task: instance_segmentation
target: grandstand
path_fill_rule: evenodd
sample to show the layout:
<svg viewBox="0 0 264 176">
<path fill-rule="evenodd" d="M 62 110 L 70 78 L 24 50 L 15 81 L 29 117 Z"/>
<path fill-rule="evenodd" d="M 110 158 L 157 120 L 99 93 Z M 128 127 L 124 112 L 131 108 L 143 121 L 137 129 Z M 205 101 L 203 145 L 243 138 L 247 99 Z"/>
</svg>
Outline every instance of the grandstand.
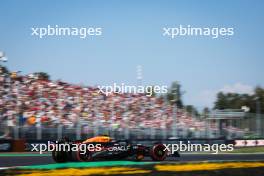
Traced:
<svg viewBox="0 0 264 176">
<path fill-rule="evenodd" d="M 213 138 L 222 137 L 227 134 L 221 131 L 228 131 L 228 138 L 242 138 L 250 129 L 230 123 L 224 127 L 222 122 L 218 123 L 219 118 L 224 119 L 237 118 L 241 119 L 245 117 L 245 113 L 241 112 L 218 112 L 210 115 L 208 119 L 203 119 L 194 117 L 185 110 L 177 108 L 177 114 L 173 113 L 174 106 L 166 103 L 164 99 L 157 97 L 149 97 L 144 94 L 133 94 L 125 93 L 119 94 L 113 93 L 108 96 L 101 94 L 96 86 L 84 86 L 72 84 L 60 81 L 51 81 L 47 79 L 42 79 L 37 74 L 23 75 L 0 72 L 0 120 L 1 130 L 0 137 L 5 139 L 14 138 L 41 139 L 45 138 L 56 139 L 67 134 L 77 139 L 102 133 L 107 133 L 111 135 L 126 138 L 191 138 Z M 171 131 L 174 121 L 175 114 L 177 116 L 176 120 L 177 136 Z"/>
</svg>

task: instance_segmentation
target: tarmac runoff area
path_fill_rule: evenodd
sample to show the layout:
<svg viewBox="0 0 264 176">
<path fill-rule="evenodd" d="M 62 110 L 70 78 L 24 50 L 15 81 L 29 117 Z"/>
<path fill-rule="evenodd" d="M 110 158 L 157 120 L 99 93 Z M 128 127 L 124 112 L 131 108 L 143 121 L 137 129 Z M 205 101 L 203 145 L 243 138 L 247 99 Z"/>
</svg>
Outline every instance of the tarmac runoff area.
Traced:
<svg viewBox="0 0 264 176">
<path fill-rule="evenodd" d="M 0 153 L 0 175 L 42 176 L 47 175 L 51 176 L 70 175 L 131 175 L 180 175 L 187 176 L 191 175 L 202 176 L 212 175 L 216 176 L 225 175 L 233 175 L 231 176 L 241 175 L 264 176 L 264 153 L 246 154 L 239 153 L 233 154 L 182 154 L 180 158 L 168 157 L 166 161 L 160 162 L 152 162 L 149 157 L 144 161 L 140 162 L 128 161 L 111 161 L 89 162 L 61 163 L 55 163 L 52 159 L 50 154 L 46 154 L 18 153 Z"/>
</svg>

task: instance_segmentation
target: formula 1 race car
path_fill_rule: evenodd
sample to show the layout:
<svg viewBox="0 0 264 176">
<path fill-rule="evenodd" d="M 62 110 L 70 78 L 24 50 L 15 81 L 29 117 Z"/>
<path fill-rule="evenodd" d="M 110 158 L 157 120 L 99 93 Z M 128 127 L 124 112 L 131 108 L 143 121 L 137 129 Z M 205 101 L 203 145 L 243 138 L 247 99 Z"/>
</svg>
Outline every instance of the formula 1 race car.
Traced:
<svg viewBox="0 0 264 176">
<path fill-rule="evenodd" d="M 162 143 L 156 143 L 152 146 L 145 146 L 138 144 L 133 144 L 127 140 L 123 140 L 115 141 L 109 137 L 105 136 L 95 136 L 97 137 L 90 138 L 84 141 L 71 141 L 67 139 L 60 140 L 57 144 L 56 142 L 57 147 L 60 145 L 67 145 L 70 150 L 55 150 L 52 153 L 53 160 L 56 162 L 66 162 L 71 161 L 69 162 L 79 161 L 83 162 L 103 160 L 118 160 L 131 159 L 137 161 L 142 161 L 145 157 L 149 157 L 155 161 L 161 161 L 165 160 L 168 154 L 165 147 Z M 179 157 L 179 154 L 177 153 L 175 156 Z"/>
</svg>

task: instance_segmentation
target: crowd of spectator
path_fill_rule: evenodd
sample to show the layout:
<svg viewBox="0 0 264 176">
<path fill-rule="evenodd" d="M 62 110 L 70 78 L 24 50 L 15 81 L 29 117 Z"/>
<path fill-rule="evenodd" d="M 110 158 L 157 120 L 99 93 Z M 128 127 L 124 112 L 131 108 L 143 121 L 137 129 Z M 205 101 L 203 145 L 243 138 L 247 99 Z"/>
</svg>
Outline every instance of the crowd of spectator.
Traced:
<svg viewBox="0 0 264 176">
<path fill-rule="evenodd" d="M 85 126 L 93 126 L 108 127 L 116 129 L 135 128 L 144 128 L 171 129 L 174 123 L 175 111 L 174 106 L 167 102 L 163 98 L 155 97 L 149 97 L 143 94 L 130 94 L 126 93 L 118 94 L 114 93 L 107 96 L 99 92 L 99 89 L 95 86 L 90 87 L 72 84 L 60 81 L 51 81 L 47 79 L 39 79 L 38 75 L 33 74 L 29 75 L 6 74 L 0 73 L 0 124 L 10 128 L 15 126 L 24 127 L 34 126 L 37 127 L 56 127 L 61 125 L 67 128 L 74 128 L 78 125 Z M 189 129 L 205 130 L 206 126 L 205 121 L 194 118 L 183 109 L 177 109 L 177 113 L 176 124 L 178 128 Z M 210 128 L 216 130 L 215 124 L 211 124 Z M 5 135 L 8 135 L 8 129 Z"/>
</svg>

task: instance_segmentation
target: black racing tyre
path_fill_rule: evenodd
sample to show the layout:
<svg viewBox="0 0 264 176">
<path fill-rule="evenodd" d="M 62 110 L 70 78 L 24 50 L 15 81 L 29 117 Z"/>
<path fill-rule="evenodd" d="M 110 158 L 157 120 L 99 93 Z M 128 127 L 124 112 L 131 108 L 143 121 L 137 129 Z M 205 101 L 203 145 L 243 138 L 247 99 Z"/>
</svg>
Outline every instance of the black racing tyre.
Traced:
<svg viewBox="0 0 264 176">
<path fill-rule="evenodd" d="M 155 144 L 152 148 L 150 152 L 150 157 L 151 155 L 152 160 L 157 161 L 162 161 L 166 159 L 167 155 L 167 151 L 165 149 L 167 148 L 162 144 Z"/>
<path fill-rule="evenodd" d="M 82 162 L 86 162 L 91 161 L 93 160 L 92 155 L 93 154 L 89 151 L 87 149 L 85 153 L 83 153 L 83 151 L 78 150 L 76 151 L 72 151 L 71 153 L 71 157 L 72 161 Z"/>
<path fill-rule="evenodd" d="M 53 151 L 52 153 L 52 157 L 55 162 L 60 163 L 67 162 L 68 161 L 67 154 L 66 152 L 62 151 Z"/>
<path fill-rule="evenodd" d="M 60 163 L 66 162 L 69 161 L 70 157 L 69 159 L 69 155 L 68 151 L 58 151 L 54 150 L 53 152 L 52 150 L 52 157 L 55 162 Z M 65 137 L 61 139 L 58 142 L 58 144 L 62 144 L 69 143 L 70 141 L 68 137 Z"/>
<path fill-rule="evenodd" d="M 77 152 L 79 151 L 72 151 L 71 154 L 71 160 L 74 162 L 79 162 L 78 158 L 77 157 Z"/>
</svg>

